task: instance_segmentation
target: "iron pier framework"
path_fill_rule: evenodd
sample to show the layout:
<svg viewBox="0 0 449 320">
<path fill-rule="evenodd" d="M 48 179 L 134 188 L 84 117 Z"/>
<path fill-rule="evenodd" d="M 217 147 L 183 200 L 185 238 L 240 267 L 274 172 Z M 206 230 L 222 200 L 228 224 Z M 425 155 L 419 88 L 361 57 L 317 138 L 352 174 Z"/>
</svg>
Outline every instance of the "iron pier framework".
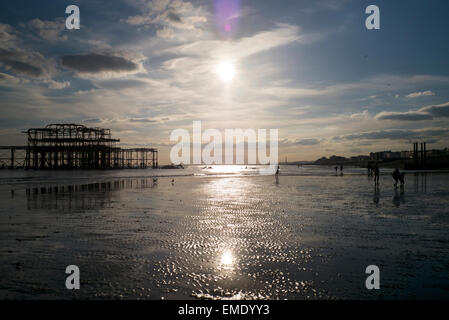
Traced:
<svg viewBox="0 0 449 320">
<path fill-rule="evenodd" d="M 43 128 L 31 128 L 24 132 L 27 136 L 28 143 L 26 147 L 16 146 L 0 147 L 1 151 L 11 153 L 6 156 L 0 156 L 0 166 L 9 168 L 22 167 L 29 169 L 96 169 L 153 168 L 158 168 L 158 150 L 153 148 L 140 148 L 124 149 L 117 146 L 119 139 L 112 138 L 111 129 L 97 128 L 90 128 L 77 124 L 51 124 Z M 20 156 L 17 151 L 22 151 Z"/>
</svg>

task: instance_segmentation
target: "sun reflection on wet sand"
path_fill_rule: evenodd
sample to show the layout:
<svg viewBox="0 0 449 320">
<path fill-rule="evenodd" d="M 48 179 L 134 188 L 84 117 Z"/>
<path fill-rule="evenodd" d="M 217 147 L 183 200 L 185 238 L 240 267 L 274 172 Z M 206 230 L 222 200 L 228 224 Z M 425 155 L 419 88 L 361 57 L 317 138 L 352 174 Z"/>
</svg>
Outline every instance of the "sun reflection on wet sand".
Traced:
<svg viewBox="0 0 449 320">
<path fill-rule="evenodd" d="M 227 267 L 227 268 L 231 268 L 232 267 L 234 263 L 234 259 L 233 255 L 231 251 L 226 251 L 222 253 L 221 260 L 220 259 L 221 264 Z"/>
<path fill-rule="evenodd" d="M 245 166 L 229 165 L 216 165 L 214 166 L 208 167 L 207 171 L 208 170 L 211 173 L 232 174 L 237 174 L 241 173 L 245 171 Z"/>
</svg>

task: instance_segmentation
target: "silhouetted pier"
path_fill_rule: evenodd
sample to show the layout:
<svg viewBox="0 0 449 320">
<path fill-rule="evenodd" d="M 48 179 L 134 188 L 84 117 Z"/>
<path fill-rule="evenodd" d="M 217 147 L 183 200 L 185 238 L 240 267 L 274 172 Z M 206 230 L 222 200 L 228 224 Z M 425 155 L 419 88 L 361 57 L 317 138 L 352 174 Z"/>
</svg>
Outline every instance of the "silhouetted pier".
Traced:
<svg viewBox="0 0 449 320">
<path fill-rule="evenodd" d="M 31 128 L 24 132 L 27 136 L 28 142 L 26 146 L 0 146 L 0 168 L 48 169 L 97 169 L 154 168 L 158 168 L 158 150 L 153 148 L 136 148 L 124 149 L 116 146 L 120 140 L 112 138 L 111 129 L 97 128 L 90 128 L 77 124 L 51 124 L 43 128 Z"/>
</svg>

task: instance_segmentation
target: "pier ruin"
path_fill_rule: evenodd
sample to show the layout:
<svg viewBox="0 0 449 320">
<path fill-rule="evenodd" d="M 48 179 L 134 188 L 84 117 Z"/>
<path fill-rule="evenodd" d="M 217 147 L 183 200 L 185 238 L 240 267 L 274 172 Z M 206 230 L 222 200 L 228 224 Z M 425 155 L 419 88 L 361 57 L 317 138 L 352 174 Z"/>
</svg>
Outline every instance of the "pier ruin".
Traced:
<svg viewBox="0 0 449 320">
<path fill-rule="evenodd" d="M 116 146 L 121 140 L 112 138 L 111 129 L 99 128 L 91 128 L 77 124 L 50 124 L 43 128 L 31 128 L 24 132 L 27 136 L 27 146 L 0 146 L 0 168 L 48 169 L 93 169 L 158 168 L 158 151 L 154 148 L 132 148 L 126 149 Z"/>
</svg>

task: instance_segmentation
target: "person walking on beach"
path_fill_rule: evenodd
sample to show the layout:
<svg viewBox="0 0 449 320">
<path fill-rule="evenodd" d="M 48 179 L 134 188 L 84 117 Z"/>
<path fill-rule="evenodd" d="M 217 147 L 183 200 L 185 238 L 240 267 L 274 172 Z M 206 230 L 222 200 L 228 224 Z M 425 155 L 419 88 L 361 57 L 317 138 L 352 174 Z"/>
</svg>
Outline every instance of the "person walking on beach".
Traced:
<svg viewBox="0 0 449 320">
<path fill-rule="evenodd" d="M 392 176 L 395 182 L 394 187 L 397 187 L 398 182 L 400 178 L 400 174 L 399 169 L 396 168 L 392 174 Z"/>
<path fill-rule="evenodd" d="M 340 175 L 343 176 L 343 165 L 340 165 Z"/>
<path fill-rule="evenodd" d="M 380 175 L 379 168 L 378 164 L 376 164 L 374 170 L 374 178 L 375 184 L 379 184 L 379 177 Z"/>
<path fill-rule="evenodd" d="M 280 171 L 280 167 L 278 163 L 276 173 L 275 175 L 278 176 Z"/>
<path fill-rule="evenodd" d="M 338 173 L 338 166 L 335 166 L 335 170 L 337 176 Z"/>
</svg>

